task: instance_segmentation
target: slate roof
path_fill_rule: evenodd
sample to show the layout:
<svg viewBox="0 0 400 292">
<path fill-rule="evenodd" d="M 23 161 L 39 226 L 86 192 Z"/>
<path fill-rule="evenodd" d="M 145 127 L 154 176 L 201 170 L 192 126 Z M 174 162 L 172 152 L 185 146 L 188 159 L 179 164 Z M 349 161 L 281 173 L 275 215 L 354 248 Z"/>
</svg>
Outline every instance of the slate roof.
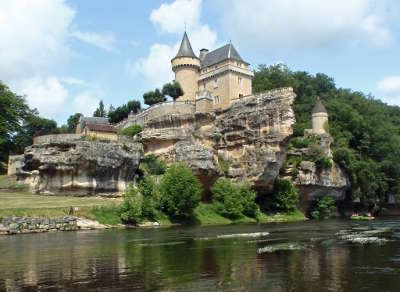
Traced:
<svg viewBox="0 0 400 292">
<path fill-rule="evenodd" d="M 185 31 L 178 53 L 175 57 L 189 57 L 198 58 L 194 53 L 187 35 Z"/>
<path fill-rule="evenodd" d="M 207 67 L 221 62 L 228 59 L 233 59 L 247 64 L 241 57 L 234 47 L 231 43 L 230 43 L 226 45 L 208 53 L 206 55 L 201 63 L 201 67 Z"/>
<path fill-rule="evenodd" d="M 319 113 L 327 113 L 327 111 L 325 107 L 322 103 L 319 97 L 317 97 L 317 100 L 313 108 L 312 113 L 312 114 Z"/>
<path fill-rule="evenodd" d="M 103 132 L 116 133 L 117 131 L 112 125 L 108 124 L 86 124 L 86 126 L 90 131 Z"/>
<path fill-rule="evenodd" d="M 80 125 L 81 130 L 82 129 L 88 124 L 104 124 L 108 125 L 109 123 L 109 122 L 108 118 L 98 117 L 81 117 L 79 121 Z"/>
</svg>

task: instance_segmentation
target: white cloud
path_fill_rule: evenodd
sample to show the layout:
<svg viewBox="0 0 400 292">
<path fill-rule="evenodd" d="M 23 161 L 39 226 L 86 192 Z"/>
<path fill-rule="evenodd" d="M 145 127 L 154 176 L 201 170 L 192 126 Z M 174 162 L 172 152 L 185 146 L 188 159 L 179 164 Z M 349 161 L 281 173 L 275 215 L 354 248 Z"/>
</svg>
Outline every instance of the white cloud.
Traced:
<svg viewBox="0 0 400 292">
<path fill-rule="evenodd" d="M 96 109 L 99 103 L 99 99 L 95 97 L 94 93 L 89 91 L 85 91 L 77 95 L 73 100 L 73 106 L 74 112 L 78 112 L 81 113 L 86 116 L 92 116 L 93 113 Z"/>
<path fill-rule="evenodd" d="M 377 92 L 382 98 L 382 100 L 390 104 L 395 105 L 400 105 L 400 75 L 394 76 L 389 76 L 380 81 L 377 85 Z"/>
<path fill-rule="evenodd" d="M 45 79 L 43 78 L 36 77 L 22 80 L 17 86 L 21 94 L 26 95 L 27 101 L 30 107 L 39 109 L 40 114 L 46 117 L 54 117 L 61 113 L 64 108 L 64 104 L 66 101 L 68 96 L 68 92 L 65 88 L 56 77 L 50 77 Z"/>
<path fill-rule="evenodd" d="M 0 0 L 0 80 L 8 84 L 12 90 L 19 94 L 25 94 L 29 105 L 38 109 L 40 114 L 48 118 L 54 118 L 58 120 L 67 116 L 74 110 L 92 114 L 93 105 L 98 100 L 93 96 L 99 96 L 102 92 L 97 85 L 70 76 L 66 77 L 60 77 L 74 52 L 70 48 L 71 37 L 107 50 L 113 50 L 115 39 L 111 33 L 102 34 L 80 31 L 74 24 L 76 11 L 63 0 Z"/>
<path fill-rule="evenodd" d="M 115 39 L 112 33 L 108 32 L 100 34 L 99 33 L 89 32 L 85 32 L 78 30 L 76 30 L 71 33 L 71 36 L 81 41 L 86 43 L 103 49 L 107 51 L 114 51 L 115 49 L 114 45 L 115 43 Z"/>
<path fill-rule="evenodd" d="M 230 9 L 224 9 L 223 23 L 226 31 L 232 38 L 253 46 L 256 45 L 263 49 L 269 49 L 279 47 L 288 47 L 296 50 L 303 47 L 321 47 L 340 44 L 344 42 L 352 42 L 367 41 L 380 46 L 388 45 L 392 39 L 392 33 L 385 24 L 384 13 L 374 14 L 373 5 L 384 5 L 385 2 L 377 2 L 370 0 L 326 0 L 322 1 L 318 0 L 293 1 L 289 0 L 254 0 L 250 1 L 232 0 L 223 1 L 222 7 Z"/>
<path fill-rule="evenodd" d="M 208 25 L 201 23 L 201 18 L 202 0 L 177 0 L 168 4 L 162 4 L 159 8 L 152 11 L 150 15 L 150 19 L 155 26 L 163 33 L 172 33 L 179 37 L 178 41 L 172 45 L 156 43 L 152 45 L 147 56 L 136 61 L 137 62 L 128 61 L 126 65 L 126 71 L 130 74 L 141 75 L 154 86 L 161 86 L 163 83 L 171 81 L 174 77 L 171 67 L 170 60 L 174 57 L 178 50 L 185 27 L 185 22 L 189 38 L 193 49 L 196 54 L 199 54 L 199 49 L 204 48 L 213 49 L 216 47 L 217 35 L 215 31 L 211 29 Z"/>
<path fill-rule="evenodd" d="M 68 33 L 68 29 L 71 24 L 76 12 L 60 0 L 21 0 L 17 1 L 7 0 L 2 0 L 0 3 L 0 76 L 5 81 L 16 79 L 31 77 L 39 72 L 45 72 L 52 69 L 56 65 L 61 66 L 68 56 L 69 50 L 67 42 Z"/>
<path fill-rule="evenodd" d="M 152 11 L 150 15 L 150 20 L 163 32 L 172 33 L 176 33 L 180 34 L 184 31 L 186 22 L 186 28 L 189 29 L 199 26 L 199 22 L 200 18 L 202 0 L 176 0 L 169 4 L 166 3 L 161 5 L 158 9 Z"/>
</svg>

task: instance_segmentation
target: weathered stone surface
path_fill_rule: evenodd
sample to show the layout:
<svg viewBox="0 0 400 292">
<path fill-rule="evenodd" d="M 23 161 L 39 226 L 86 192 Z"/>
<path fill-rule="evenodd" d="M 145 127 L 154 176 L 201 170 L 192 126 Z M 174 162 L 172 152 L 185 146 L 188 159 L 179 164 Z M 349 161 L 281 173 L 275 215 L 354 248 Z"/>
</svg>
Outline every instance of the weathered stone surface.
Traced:
<svg viewBox="0 0 400 292">
<path fill-rule="evenodd" d="M 291 87 L 267 92 L 239 100 L 231 104 L 229 108 L 212 113 L 176 115 L 165 114 L 147 119 L 141 134 L 141 139 L 146 154 L 152 153 L 169 162 L 184 161 L 197 173 L 207 189 L 213 181 L 223 174 L 218 158 L 222 157 L 229 165 L 228 176 L 237 181 L 247 180 L 262 192 L 270 189 L 274 180 L 278 174 L 282 161 L 282 153 L 287 139 L 292 133 L 292 126 L 295 121 L 294 113 L 291 106 L 294 100 L 295 95 Z"/>
<path fill-rule="evenodd" d="M 79 195 L 98 194 L 114 194 L 124 190 L 134 179 L 141 158 L 142 148 L 141 144 L 123 144 L 111 142 L 85 141 L 72 141 L 74 142 L 62 143 L 37 144 L 26 148 L 24 155 L 25 160 L 24 164 L 23 171 L 20 175 L 30 186 L 33 192 L 37 193 L 54 194 L 61 192 Z"/>
</svg>

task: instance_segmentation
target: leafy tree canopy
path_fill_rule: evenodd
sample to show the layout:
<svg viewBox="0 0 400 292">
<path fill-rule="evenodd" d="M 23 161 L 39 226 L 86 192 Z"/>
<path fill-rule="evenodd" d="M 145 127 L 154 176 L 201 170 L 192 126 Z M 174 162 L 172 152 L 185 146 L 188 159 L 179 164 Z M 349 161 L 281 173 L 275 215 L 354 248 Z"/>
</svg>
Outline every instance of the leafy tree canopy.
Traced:
<svg viewBox="0 0 400 292">
<path fill-rule="evenodd" d="M 183 90 L 178 82 L 174 81 L 174 82 L 165 84 L 162 89 L 162 93 L 163 95 L 167 95 L 173 98 L 173 100 L 177 100 L 176 99 L 184 94 Z"/>
<path fill-rule="evenodd" d="M 253 93 L 280 87 L 292 86 L 297 96 L 293 105 L 296 117 L 294 128 L 294 136 L 302 136 L 305 128 L 311 128 L 311 112 L 318 95 L 321 98 L 329 114 L 329 130 L 334 139 L 332 146 L 334 160 L 346 170 L 350 177 L 352 197 L 358 197 L 363 201 L 376 198 L 385 199 L 390 194 L 400 196 L 400 107 L 386 105 L 382 102 L 360 92 L 354 92 L 349 89 L 337 88 L 333 79 L 324 74 L 319 73 L 315 75 L 302 71 L 292 71 L 283 64 L 268 67 L 262 64 L 256 71 L 253 81 Z"/>
<path fill-rule="evenodd" d="M 93 114 L 94 117 L 106 117 L 107 115 L 107 113 L 105 109 L 103 101 L 101 100 L 98 107 Z"/>
<path fill-rule="evenodd" d="M 150 106 L 158 103 L 166 101 L 165 95 L 164 95 L 158 88 L 153 91 L 146 92 L 143 96 L 144 102 L 145 104 Z"/>
<path fill-rule="evenodd" d="M 139 101 L 135 100 L 132 100 L 125 104 L 114 109 L 111 105 L 108 115 L 109 121 L 112 123 L 117 123 L 123 120 L 128 117 L 129 113 L 133 112 L 131 113 L 137 114 L 141 109 L 141 105 Z"/>
</svg>

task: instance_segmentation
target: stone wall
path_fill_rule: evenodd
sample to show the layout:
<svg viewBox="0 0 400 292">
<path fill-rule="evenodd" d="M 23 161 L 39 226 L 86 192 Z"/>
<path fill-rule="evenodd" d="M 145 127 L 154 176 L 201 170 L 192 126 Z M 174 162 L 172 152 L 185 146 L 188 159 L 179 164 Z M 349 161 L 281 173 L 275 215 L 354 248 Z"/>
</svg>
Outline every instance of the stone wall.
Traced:
<svg viewBox="0 0 400 292">
<path fill-rule="evenodd" d="M 15 175 L 22 169 L 24 162 L 24 155 L 10 155 L 9 158 L 8 163 L 7 174 L 8 176 Z"/>
<path fill-rule="evenodd" d="M 52 219 L 45 217 L 34 218 L 26 217 L 10 217 L 3 219 L 2 224 L 0 224 L 0 235 L 24 234 L 25 233 L 37 233 L 55 231 L 71 231 L 79 229 L 77 222 L 77 218 L 70 216 L 65 216 Z"/>
<path fill-rule="evenodd" d="M 51 135 L 46 135 L 34 137 L 33 140 L 33 144 L 36 145 L 43 144 L 60 143 L 64 143 L 71 142 L 79 140 L 81 140 L 83 136 L 82 134 L 49 134 Z"/>
</svg>

